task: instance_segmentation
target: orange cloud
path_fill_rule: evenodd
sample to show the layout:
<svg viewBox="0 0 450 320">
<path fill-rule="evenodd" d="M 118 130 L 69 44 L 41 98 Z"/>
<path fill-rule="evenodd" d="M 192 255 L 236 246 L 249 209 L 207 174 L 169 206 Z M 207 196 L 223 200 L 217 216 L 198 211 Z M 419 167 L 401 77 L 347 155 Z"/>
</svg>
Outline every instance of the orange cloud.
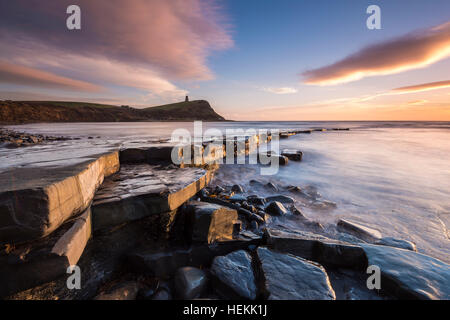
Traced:
<svg viewBox="0 0 450 320">
<path fill-rule="evenodd" d="M 417 85 L 409 86 L 393 89 L 392 91 L 396 93 L 410 93 L 426 91 L 434 90 L 438 89 L 449 88 L 450 86 L 450 80 L 445 80 L 447 81 L 442 81 L 427 83 Z"/>
<path fill-rule="evenodd" d="M 395 39 L 366 47 L 358 52 L 347 57 L 330 65 L 323 67 L 306 71 L 302 74 L 305 78 L 304 82 L 307 84 L 318 85 L 331 85 L 353 81 L 369 76 L 386 75 L 424 67 L 450 56 L 450 22 L 425 30 L 417 31 Z"/>
<path fill-rule="evenodd" d="M 0 82 L 6 83 L 49 88 L 66 89 L 64 90 L 78 91 L 97 92 L 102 90 L 101 87 L 90 83 L 59 76 L 51 73 L 27 67 L 16 65 L 2 61 L 0 61 Z"/>
</svg>

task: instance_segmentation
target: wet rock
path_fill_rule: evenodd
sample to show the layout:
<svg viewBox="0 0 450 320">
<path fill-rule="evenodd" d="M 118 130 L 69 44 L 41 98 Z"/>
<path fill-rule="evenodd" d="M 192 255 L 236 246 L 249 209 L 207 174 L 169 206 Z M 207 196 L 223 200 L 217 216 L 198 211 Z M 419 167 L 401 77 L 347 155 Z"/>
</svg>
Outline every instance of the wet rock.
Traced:
<svg viewBox="0 0 450 320">
<path fill-rule="evenodd" d="M 328 276 L 324 268 L 318 264 L 312 262 L 289 254 L 284 254 L 275 252 L 263 247 L 257 248 L 257 255 L 261 266 L 261 270 L 265 280 L 265 289 L 270 300 L 335 300 L 335 294 L 331 285 Z"/>
<path fill-rule="evenodd" d="M 289 160 L 296 161 L 302 161 L 303 154 L 304 153 L 298 150 L 289 149 L 285 149 L 281 152 L 282 156 L 283 156 L 287 157 Z"/>
<path fill-rule="evenodd" d="M 218 294 L 224 298 L 239 299 L 237 298 L 255 300 L 257 296 L 257 289 L 254 275 L 252 267 L 252 260 L 250 255 L 244 250 L 240 250 L 231 253 L 225 256 L 220 256 L 215 258 L 211 266 L 211 273 L 216 281 L 215 289 L 220 293 Z"/>
<path fill-rule="evenodd" d="M 0 181 L 5 181 L 0 187 L 0 243 L 18 243 L 41 238 L 49 235 L 69 219 L 81 213 L 89 207 L 97 189 L 106 177 L 119 170 L 118 152 L 112 152 L 85 159 L 72 159 L 74 164 L 65 166 L 29 168 L 17 168 L 0 173 Z"/>
<path fill-rule="evenodd" d="M 367 264 L 367 259 L 361 247 L 340 241 L 334 240 L 321 235 L 305 231 L 279 230 L 268 227 L 265 231 L 264 237 L 268 246 L 279 252 L 290 253 L 300 257 L 320 263 L 327 266 L 334 267 L 350 268 L 358 270 L 362 270 Z"/>
<path fill-rule="evenodd" d="M 236 193 L 244 193 L 244 190 L 242 186 L 240 185 L 233 185 L 231 189 L 231 191 L 235 192 Z"/>
<path fill-rule="evenodd" d="M 188 248 L 180 248 L 166 249 L 162 250 L 158 248 L 140 248 L 142 249 L 137 249 L 128 255 L 127 264 L 129 265 L 130 269 L 139 274 L 145 274 L 156 277 L 161 277 L 170 276 L 174 274 L 176 270 L 189 264 L 191 259 L 191 250 Z"/>
<path fill-rule="evenodd" d="M 265 199 L 256 195 L 250 195 L 252 196 L 248 196 L 247 199 L 248 202 L 254 204 L 254 205 L 263 206 L 266 204 Z"/>
<path fill-rule="evenodd" d="M 264 185 L 263 183 L 257 180 L 252 179 L 252 180 L 249 181 L 249 185 L 253 187 L 263 187 Z"/>
<path fill-rule="evenodd" d="M 186 212 L 186 234 L 191 241 L 212 243 L 217 240 L 232 239 L 233 236 L 234 224 L 238 217 L 236 210 L 221 206 L 204 202 L 192 201 L 187 203 L 185 208 Z"/>
<path fill-rule="evenodd" d="M 178 269 L 175 275 L 174 280 L 176 293 L 178 297 L 185 300 L 189 300 L 199 298 L 206 289 L 208 284 L 208 279 L 206 273 L 202 270 L 192 267 L 184 267 L 179 269 Z"/>
<path fill-rule="evenodd" d="M 290 191 L 290 192 L 299 194 L 302 193 L 302 189 L 300 187 L 296 186 L 288 186 L 288 191 Z"/>
<path fill-rule="evenodd" d="M 227 199 L 231 202 L 235 203 L 236 202 L 242 202 L 247 200 L 247 198 L 241 195 L 237 194 L 238 195 L 234 195 L 228 198 L 230 199 Z"/>
<path fill-rule="evenodd" d="M 376 242 L 377 245 L 382 245 L 404 249 L 418 252 L 417 251 L 416 245 L 412 242 L 405 240 L 398 239 L 390 237 L 385 237 Z"/>
<path fill-rule="evenodd" d="M 250 229 L 253 231 L 257 231 L 259 228 L 258 221 L 257 223 L 254 219 L 252 222 L 251 220 Z"/>
<path fill-rule="evenodd" d="M 278 188 L 274 183 L 270 182 L 269 182 L 265 185 L 264 186 L 265 188 L 269 190 L 276 191 L 278 191 Z"/>
<path fill-rule="evenodd" d="M 450 265 L 439 260 L 413 251 L 391 247 L 366 244 L 360 244 L 368 259 L 368 264 L 378 266 L 381 271 L 381 288 L 395 296 L 402 299 L 425 299 L 450 300 Z"/>
<path fill-rule="evenodd" d="M 270 196 L 265 198 L 266 202 L 278 201 L 278 202 L 291 204 L 295 202 L 295 200 L 291 197 L 283 195 L 273 195 L 275 196 Z"/>
<path fill-rule="evenodd" d="M 219 186 L 216 186 L 214 190 L 215 195 L 216 194 L 220 194 L 226 191 L 223 187 Z"/>
<path fill-rule="evenodd" d="M 170 212 L 178 208 L 208 184 L 210 179 L 210 172 L 199 168 L 174 168 L 145 164 L 131 165 L 122 165 L 120 172 L 106 179 L 96 194 L 92 208 L 94 229 L 96 230 L 119 225 L 125 222 L 136 220 L 152 215 Z"/>
<path fill-rule="evenodd" d="M 260 216 L 259 215 L 242 208 L 241 207 L 238 211 L 238 213 L 245 217 L 249 222 L 254 221 L 258 222 L 256 223 L 264 224 L 264 219 Z"/>
<path fill-rule="evenodd" d="M 135 300 L 138 292 L 139 290 L 139 286 L 137 282 L 126 282 L 116 286 L 111 290 L 107 293 L 103 293 L 98 295 L 95 299 L 96 300 Z"/>
<path fill-rule="evenodd" d="M 371 228 L 355 222 L 350 221 L 346 219 L 340 219 L 337 224 L 338 228 L 355 236 L 369 242 L 380 240 L 382 237 L 381 233 L 377 230 Z"/>
<path fill-rule="evenodd" d="M 284 206 L 283 205 L 283 204 L 277 201 L 274 201 L 270 203 L 269 204 L 265 209 L 265 213 L 266 211 L 267 213 L 275 216 L 279 216 L 287 214 L 288 212 Z"/>
<path fill-rule="evenodd" d="M 158 289 L 156 293 L 155 293 L 151 299 L 154 300 L 172 300 L 172 296 L 169 290 L 165 288 L 162 288 Z"/>
<path fill-rule="evenodd" d="M 51 235 L 46 238 L 30 243 L 19 245 L 10 253 L 0 252 L 0 297 L 15 293 L 56 279 L 65 274 L 68 267 L 77 264 L 91 236 L 91 213 L 89 208 L 71 223 L 68 223 L 60 228 Z"/>
</svg>

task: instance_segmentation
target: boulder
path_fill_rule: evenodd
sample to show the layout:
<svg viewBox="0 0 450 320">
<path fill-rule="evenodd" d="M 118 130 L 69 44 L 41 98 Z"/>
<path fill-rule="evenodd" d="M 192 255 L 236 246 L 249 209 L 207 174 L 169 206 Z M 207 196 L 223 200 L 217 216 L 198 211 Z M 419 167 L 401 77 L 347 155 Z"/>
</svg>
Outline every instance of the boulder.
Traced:
<svg viewBox="0 0 450 320">
<path fill-rule="evenodd" d="M 405 240 L 393 238 L 391 237 L 385 237 L 376 242 L 377 245 L 382 245 L 404 249 L 418 252 L 416 246 L 413 242 Z"/>
<path fill-rule="evenodd" d="M 282 149 L 281 155 L 286 157 L 290 160 L 295 161 L 302 161 L 303 154 L 304 153 L 298 150 L 288 149 L 284 149 L 283 151 Z"/>
<path fill-rule="evenodd" d="M 108 292 L 106 293 L 101 293 L 93 299 L 98 300 L 135 300 L 138 292 L 139 290 L 139 286 L 137 282 L 132 281 L 128 282 L 122 283 L 116 286 Z"/>
<path fill-rule="evenodd" d="M 293 255 L 274 252 L 265 247 L 261 247 L 256 250 L 264 280 L 264 287 L 269 300 L 335 300 L 335 294 L 331 285 L 328 276 L 324 268 L 320 265 Z"/>
<path fill-rule="evenodd" d="M 367 244 L 361 244 L 368 260 L 368 264 L 378 266 L 381 271 L 381 289 L 401 299 L 419 299 L 450 300 L 450 265 L 439 260 L 410 250 L 401 249 L 392 247 Z"/>
<path fill-rule="evenodd" d="M 199 298 L 206 289 L 208 284 L 208 279 L 206 273 L 202 270 L 192 267 L 184 267 L 179 269 L 178 269 L 175 275 L 174 280 L 176 293 L 178 297 L 185 300 L 189 300 Z"/>
<path fill-rule="evenodd" d="M 161 249 L 157 248 L 141 248 L 135 250 L 128 255 L 128 264 L 132 271 L 141 274 L 146 274 L 155 277 L 164 277 L 173 275 L 178 268 L 189 265 L 191 260 L 191 248 L 185 248 Z"/>
<path fill-rule="evenodd" d="M 309 260 L 315 261 L 329 267 L 349 268 L 357 270 L 363 270 L 367 265 L 367 259 L 361 247 L 340 241 L 334 240 L 321 235 L 305 231 L 279 230 L 268 227 L 265 231 L 264 237 L 268 246 L 273 249 L 280 252 L 289 253 L 303 258 Z"/>
<path fill-rule="evenodd" d="M 236 193 L 244 193 L 244 190 L 242 186 L 240 185 L 233 185 L 231 189 L 231 191 L 235 192 Z"/>
<path fill-rule="evenodd" d="M 259 215 L 242 208 L 241 207 L 238 211 L 238 213 L 245 217 L 249 222 L 256 221 L 257 223 L 264 224 L 265 222 L 263 218 Z"/>
<path fill-rule="evenodd" d="M 361 224 L 345 219 L 340 219 L 337 224 L 338 228 L 355 236 L 365 241 L 372 242 L 380 240 L 383 237 L 379 231 Z"/>
<path fill-rule="evenodd" d="M 219 256 L 214 259 L 211 268 L 211 273 L 216 281 L 215 288 L 221 297 L 234 299 L 244 299 L 255 300 L 257 296 L 257 289 L 252 264 L 252 258 L 245 250 L 240 250 L 231 253 L 225 256 Z"/>
<path fill-rule="evenodd" d="M 291 204 L 295 202 L 295 200 L 291 197 L 283 195 L 275 195 L 273 196 L 269 196 L 265 198 L 266 203 L 267 202 L 270 202 L 277 201 L 281 203 L 286 203 Z"/>
<path fill-rule="evenodd" d="M 238 217 L 237 211 L 229 208 L 218 205 L 205 202 L 192 201 L 187 203 L 185 210 L 186 210 L 186 233 L 190 241 L 212 243 L 218 240 L 233 239 L 234 224 Z"/>
<path fill-rule="evenodd" d="M 279 216 L 287 214 L 288 212 L 284 206 L 283 205 L 283 204 L 277 201 L 272 201 L 274 202 L 269 203 L 265 209 L 265 211 L 269 214 L 276 216 Z"/>
</svg>

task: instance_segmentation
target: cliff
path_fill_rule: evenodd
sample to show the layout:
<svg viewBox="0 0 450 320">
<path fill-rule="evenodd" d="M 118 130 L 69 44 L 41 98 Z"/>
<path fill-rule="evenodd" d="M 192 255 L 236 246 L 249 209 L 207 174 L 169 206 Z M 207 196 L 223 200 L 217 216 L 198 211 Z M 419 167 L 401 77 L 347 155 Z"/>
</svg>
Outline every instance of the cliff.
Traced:
<svg viewBox="0 0 450 320">
<path fill-rule="evenodd" d="M 207 101 L 203 100 L 190 101 L 140 109 L 134 108 L 127 106 L 118 106 L 78 102 L 33 101 L 0 101 L 0 124 L 14 124 L 44 122 L 122 122 L 145 121 L 191 121 L 195 120 L 214 121 L 225 121 L 223 117 L 216 113 Z"/>
</svg>

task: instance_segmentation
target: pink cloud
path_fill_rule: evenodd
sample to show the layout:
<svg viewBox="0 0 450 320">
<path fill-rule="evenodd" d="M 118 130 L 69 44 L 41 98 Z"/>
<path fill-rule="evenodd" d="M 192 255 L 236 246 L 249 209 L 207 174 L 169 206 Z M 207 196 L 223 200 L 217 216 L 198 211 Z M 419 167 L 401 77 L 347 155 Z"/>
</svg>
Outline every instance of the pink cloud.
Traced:
<svg viewBox="0 0 450 320">
<path fill-rule="evenodd" d="M 31 68 L 0 61 L 0 82 L 6 83 L 23 85 L 40 87 L 61 89 L 75 91 L 97 92 L 102 90 L 101 87 L 88 82 L 75 80 L 66 77 L 62 77 L 51 73 Z"/>
<path fill-rule="evenodd" d="M 92 57 L 97 57 L 150 69 L 172 80 L 189 79 L 200 80 L 211 79 L 213 75 L 207 64 L 207 57 L 215 50 L 225 50 L 233 45 L 224 16 L 223 11 L 214 1 L 198 0 L 132 0 L 128 1 L 118 0 L 101 1 L 83 0 L 75 1 L 80 6 L 82 15 L 81 30 L 69 31 L 66 27 L 66 7 L 74 2 L 67 0 L 50 1 L 34 0 L 16 0 L 1 3 L 1 9 L 4 14 L 0 22 L 0 38 L 2 42 L 22 48 L 30 48 L 37 43 L 63 51 L 67 54 L 76 54 Z"/>
<path fill-rule="evenodd" d="M 331 85 L 353 81 L 366 77 L 371 76 L 392 74 L 400 72 L 424 67 L 450 56 L 450 22 L 425 30 L 417 31 L 395 39 L 366 47 L 362 49 L 358 52 L 334 63 L 323 67 L 306 71 L 302 74 L 305 78 L 304 82 L 307 84 L 318 85 Z"/>
</svg>

